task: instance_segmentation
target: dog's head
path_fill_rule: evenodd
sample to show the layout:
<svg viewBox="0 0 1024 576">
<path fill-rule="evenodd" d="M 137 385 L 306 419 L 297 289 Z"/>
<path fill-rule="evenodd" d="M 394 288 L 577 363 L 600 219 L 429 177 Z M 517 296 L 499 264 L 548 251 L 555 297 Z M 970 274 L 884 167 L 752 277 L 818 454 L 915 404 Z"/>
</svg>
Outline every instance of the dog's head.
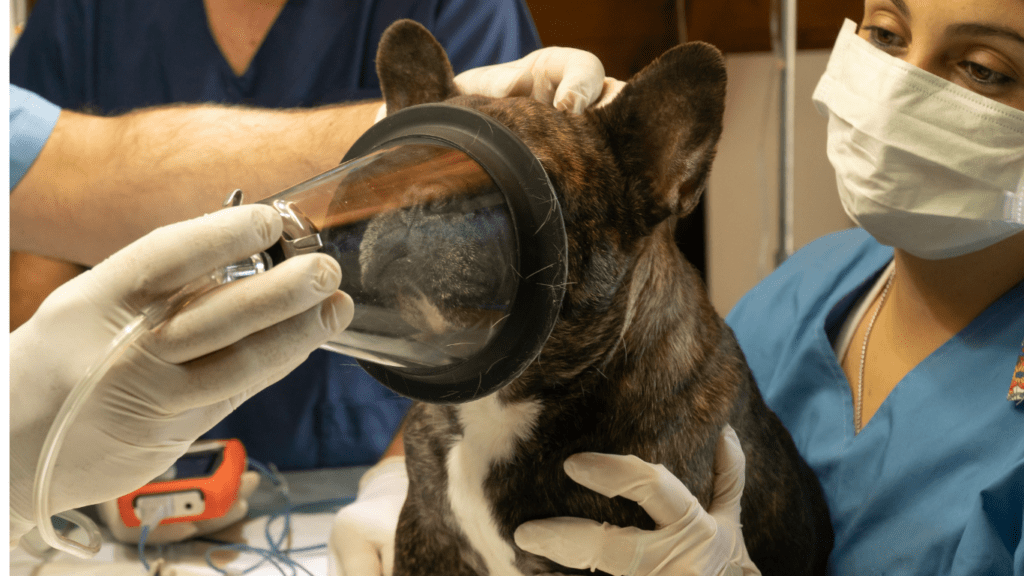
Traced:
<svg viewBox="0 0 1024 576">
<path fill-rule="evenodd" d="M 568 239 L 568 284 L 559 319 L 543 357 L 557 365 L 563 361 L 579 366 L 608 354 L 606 342 L 618 340 L 630 306 L 622 295 L 625 284 L 651 281 L 650 273 L 639 279 L 633 272 L 638 257 L 656 243 L 678 252 L 671 239 L 676 220 L 693 210 L 706 184 L 722 123 L 726 78 L 723 58 L 715 48 L 699 42 L 676 46 L 635 76 L 609 105 L 579 115 L 560 111 L 530 98 L 516 97 L 499 99 L 460 94 L 455 86 L 452 68 L 442 47 L 423 26 L 411 21 L 399 21 L 386 30 L 377 55 L 378 74 L 389 114 L 413 105 L 440 102 L 472 108 L 497 120 L 518 136 L 540 160 L 553 185 L 562 208 Z"/>
</svg>

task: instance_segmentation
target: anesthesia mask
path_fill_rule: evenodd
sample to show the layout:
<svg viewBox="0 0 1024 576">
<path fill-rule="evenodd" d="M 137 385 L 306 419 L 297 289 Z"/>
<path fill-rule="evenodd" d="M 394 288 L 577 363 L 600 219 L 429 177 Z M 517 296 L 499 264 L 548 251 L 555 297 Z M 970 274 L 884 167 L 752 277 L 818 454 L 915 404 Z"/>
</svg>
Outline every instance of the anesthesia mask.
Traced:
<svg viewBox="0 0 1024 576">
<path fill-rule="evenodd" d="M 259 202 L 277 208 L 284 222 L 282 240 L 260 257 L 270 266 L 299 253 L 322 252 L 334 258 L 343 269 L 340 289 L 352 296 L 356 311 L 349 327 L 321 348 L 356 357 L 362 367 L 384 385 L 405 396 L 434 403 L 459 403 L 487 395 L 511 381 L 536 357 L 553 327 L 564 293 L 567 245 L 561 211 L 549 180 L 539 161 L 515 135 L 492 119 L 471 109 L 441 104 L 409 107 L 374 124 L 352 147 L 340 166 Z"/>
</svg>

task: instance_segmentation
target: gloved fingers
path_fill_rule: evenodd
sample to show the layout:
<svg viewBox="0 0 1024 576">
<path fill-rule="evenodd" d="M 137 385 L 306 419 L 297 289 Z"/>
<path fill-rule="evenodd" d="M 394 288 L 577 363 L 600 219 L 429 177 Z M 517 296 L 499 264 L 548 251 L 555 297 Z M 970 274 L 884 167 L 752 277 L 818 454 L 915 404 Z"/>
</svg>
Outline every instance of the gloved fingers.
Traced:
<svg viewBox="0 0 1024 576">
<path fill-rule="evenodd" d="M 641 559 L 645 537 L 651 533 L 632 527 L 619 527 L 582 518 L 558 517 L 527 522 L 519 526 L 514 533 L 514 542 L 523 550 L 549 559 L 562 565 L 578 569 L 602 570 L 614 575 L 633 574 Z"/>
<path fill-rule="evenodd" d="M 578 114 L 598 100 L 602 93 L 605 78 L 603 65 L 596 56 L 586 51 L 568 48 L 552 48 L 540 55 L 533 70 L 543 70 L 546 82 L 535 79 L 535 95 L 537 88 L 547 89 L 554 87 L 552 102 L 556 108 Z"/>
<path fill-rule="evenodd" d="M 229 400 L 231 404 L 218 409 L 221 417 L 237 407 L 241 402 L 287 375 L 306 359 L 310 352 L 347 326 L 355 312 L 351 297 L 339 291 L 307 311 L 248 336 L 232 345 L 179 366 L 187 377 L 167 380 L 159 389 L 160 399 L 152 402 L 171 415 Z"/>
<path fill-rule="evenodd" d="M 338 572 L 343 576 L 376 576 L 384 574 L 380 554 L 377 546 L 346 525 L 336 520 L 331 532 L 330 540 L 334 560 L 338 568 Z"/>
<path fill-rule="evenodd" d="M 137 309 L 142 309 L 155 298 L 164 297 L 190 282 L 217 268 L 246 258 L 267 248 L 281 236 L 281 217 L 273 208 L 263 205 L 248 205 L 226 209 L 195 219 L 166 226 L 153 231 L 114 255 L 94 268 L 101 285 L 106 286 L 107 293 L 121 298 Z"/>
<path fill-rule="evenodd" d="M 589 52 L 570 48 L 552 47 L 538 50 L 531 54 L 536 56 L 529 69 L 532 78 L 530 96 L 539 101 L 552 104 L 556 109 L 579 113 L 599 98 L 603 86 L 604 69 L 599 59 Z"/>
<path fill-rule="evenodd" d="M 231 345 L 250 335 L 310 309 L 337 291 L 341 278 L 340 267 L 334 259 L 322 254 L 310 254 L 288 259 L 264 273 L 218 287 L 192 302 L 164 324 L 156 329 L 144 344 L 154 355 L 169 363 L 178 364 L 203 356 Z"/>
<path fill-rule="evenodd" d="M 684 519 L 686 523 L 703 511 L 696 499 L 681 481 L 663 466 L 649 463 L 633 455 L 618 455 L 587 452 L 575 454 L 566 459 L 564 466 L 566 473 L 576 482 L 607 497 L 623 496 L 640 504 L 660 528 Z"/>
<path fill-rule="evenodd" d="M 472 69 L 456 76 L 455 83 L 461 93 L 487 96 L 497 98 L 513 96 L 529 96 L 541 102 L 548 103 L 559 109 L 579 113 L 600 98 L 604 84 L 604 69 L 599 59 L 591 53 L 582 50 L 560 47 L 550 47 L 537 50 L 520 59 L 513 62 Z"/>
<path fill-rule="evenodd" d="M 538 55 L 534 52 L 518 60 L 504 64 L 499 64 L 474 68 L 461 73 L 454 78 L 455 86 L 461 94 L 501 98 L 513 96 L 528 96 L 532 94 L 533 78 L 530 67 Z"/>
<path fill-rule="evenodd" d="M 600 95 L 593 107 L 598 108 L 605 106 L 614 100 L 625 87 L 628 83 L 610 77 L 606 77 L 603 83 Z"/>
<path fill-rule="evenodd" d="M 727 423 L 720 434 L 716 448 L 714 466 L 715 472 L 713 501 L 707 513 L 716 516 L 727 514 L 738 525 L 740 510 L 740 503 L 745 483 L 745 458 L 736 431 Z"/>
</svg>

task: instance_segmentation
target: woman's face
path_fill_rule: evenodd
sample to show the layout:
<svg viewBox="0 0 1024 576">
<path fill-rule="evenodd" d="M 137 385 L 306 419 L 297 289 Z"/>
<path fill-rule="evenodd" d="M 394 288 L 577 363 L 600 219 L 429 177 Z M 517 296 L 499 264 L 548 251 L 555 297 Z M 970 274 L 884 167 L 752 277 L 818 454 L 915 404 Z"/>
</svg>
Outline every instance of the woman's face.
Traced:
<svg viewBox="0 0 1024 576">
<path fill-rule="evenodd" d="M 865 0 L 865 13 L 858 34 L 889 54 L 963 87 L 1017 109 L 1024 110 L 1024 0 Z"/>
</svg>

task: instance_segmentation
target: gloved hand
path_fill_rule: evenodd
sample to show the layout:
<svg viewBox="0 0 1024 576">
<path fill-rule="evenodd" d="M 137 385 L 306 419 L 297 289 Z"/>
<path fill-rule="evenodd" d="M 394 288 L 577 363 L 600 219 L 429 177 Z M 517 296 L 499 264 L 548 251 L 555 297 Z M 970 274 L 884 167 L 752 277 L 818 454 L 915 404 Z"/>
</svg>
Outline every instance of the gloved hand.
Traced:
<svg viewBox="0 0 1024 576">
<path fill-rule="evenodd" d="M 740 527 L 740 500 L 744 484 L 744 457 L 734 430 L 727 424 L 719 438 L 715 460 L 714 499 L 709 511 L 705 511 L 685 486 L 663 466 L 650 464 L 636 457 L 591 453 L 574 454 L 565 461 L 565 470 L 573 480 L 608 497 L 622 496 L 638 502 L 656 523 L 656 531 L 646 531 L 632 527 L 623 528 L 576 518 L 556 518 L 525 522 L 514 533 L 515 543 L 526 551 L 546 557 L 565 566 L 582 569 L 599 569 L 614 575 L 638 576 L 721 575 L 760 575 L 759 571 L 749 559 Z"/>
<path fill-rule="evenodd" d="M 360 480 L 356 501 L 341 509 L 334 520 L 329 541 L 329 566 L 331 576 L 391 576 L 393 569 L 395 534 L 399 515 L 409 488 L 404 456 L 393 456 L 383 460 L 366 472 Z"/>
<path fill-rule="evenodd" d="M 338 290 L 341 269 L 329 256 L 318 254 L 289 259 L 263 274 L 221 286 L 193 301 L 165 324 L 137 340 L 109 370 L 71 428 L 56 463 L 50 497 L 52 513 L 113 499 L 136 489 L 165 471 L 197 438 L 251 396 L 296 368 L 315 348 L 346 327 L 353 316 L 353 302 Z M 12 544 L 34 525 L 31 495 L 37 461 L 46 435 L 62 402 L 116 335 L 140 311 L 215 268 L 244 259 L 271 246 L 281 236 L 281 218 L 273 207 L 249 204 L 155 230 L 53 292 L 29 321 L 10 335 L 11 381 L 11 410 L 10 492 Z"/>
<path fill-rule="evenodd" d="M 148 532 L 146 540 L 146 545 L 156 545 L 182 541 L 192 538 L 216 533 L 241 520 L 247 515 L 249 509 L 248 500 L 258 487 L 260 482 L 260 474 L 254 471 L 247 471 L 242 474 L 236 501 L 224 516 L 192 522 L 178 522 L 167 524 L 160 524 Z M 142 527 L 126 527 L 121 519 L 116 499 L 101 504 L 97 507 L 101 518 L 116 540 L 126 543 L 138 543 L 141 537 Z"/>
<path fill-rule="evenodd" d="M 552 104 L 556 109 L 579 113 L 592 104 L 602 105 L 610 101 L 625 84 L 615 79 L 605 77 L 603 65 L 595 55 L 578 49 L 558 47 L 550 47 L 536 50 L 516 61 L 472 69 L 455 76 L 455 83 L 460 92 L 498 98 L 512 96 L 530 96 L 539 101 Z"/>
<path fill-rule="evenodd" d="M 516 61 L 471 69 L 456 76 L 454 82 L 461 93 L 493 97 L 530 96 L 541 102 L 552 104 L 556 109 L 567 110 L 578 114 L 591 105 L 602 106 L 611 101 L 625 85 L 624 82 L 605 76 L 603 65 L 595 55 L 582 50 L 559 47 L 550 47 L 539 49 Z M 386 107 L 382 104 L 378 111 L 375 122 L 386 117 Z"/>
</svg>

